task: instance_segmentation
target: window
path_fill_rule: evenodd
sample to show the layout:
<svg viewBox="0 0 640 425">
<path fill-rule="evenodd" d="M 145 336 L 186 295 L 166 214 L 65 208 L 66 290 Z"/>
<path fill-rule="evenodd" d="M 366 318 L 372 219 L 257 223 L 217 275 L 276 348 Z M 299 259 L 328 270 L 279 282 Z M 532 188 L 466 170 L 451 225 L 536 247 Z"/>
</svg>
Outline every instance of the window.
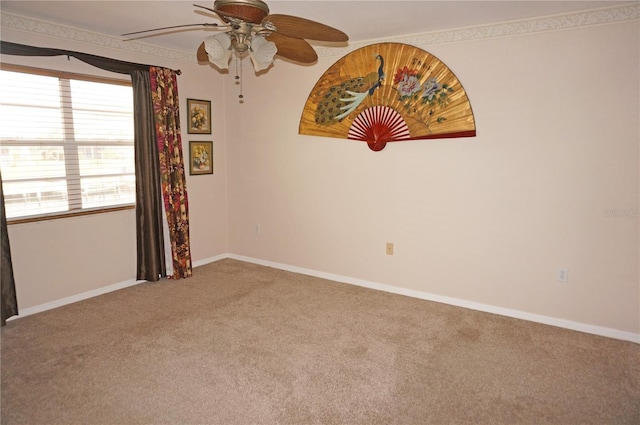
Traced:
<svg viewBox="0 0 640 425">
<path fill-rule="evenodd" d="M 0 74 L 0 168 L 2 175 L 7 220 L 36 218 L 87 212 L 133 205 L 135 201 L 133 95 L 130 83 L 27 68 L 8 68 L 4 64 Z"/>
</svg>

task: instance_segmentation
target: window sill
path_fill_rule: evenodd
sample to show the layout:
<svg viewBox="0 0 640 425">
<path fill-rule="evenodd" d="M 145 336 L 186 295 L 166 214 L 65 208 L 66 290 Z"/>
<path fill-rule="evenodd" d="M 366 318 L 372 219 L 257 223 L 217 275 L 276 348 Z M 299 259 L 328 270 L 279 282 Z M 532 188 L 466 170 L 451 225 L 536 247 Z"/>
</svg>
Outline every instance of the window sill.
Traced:
<svg viewBox="0 0 640 425">
<path fill-rule="evenodd" d="M 7 225 L 21 224 L 28 223 L 45 221 L 82 216 L 114 212 L 135 209 L 135 205 L 125 205 L 121 206 L 108 208 L 88 209 L 70 212 L 64 212 L 60 213 L 20 218 L 7 218 Z"/>
</svg>

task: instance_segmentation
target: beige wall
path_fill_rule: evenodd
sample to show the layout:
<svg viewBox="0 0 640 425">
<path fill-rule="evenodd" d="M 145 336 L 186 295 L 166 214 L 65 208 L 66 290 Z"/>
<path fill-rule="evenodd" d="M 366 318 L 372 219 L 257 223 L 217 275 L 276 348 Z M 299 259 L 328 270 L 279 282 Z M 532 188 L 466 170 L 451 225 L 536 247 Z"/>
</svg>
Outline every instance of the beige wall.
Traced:
<svg viewBox="0 0 640 425">
<path fill-rule="evenodd" d="M 361 142 L 297 135 L 300 115 L 310 90 L 324 71 L 340 57 L 324 57 L 316 67 L 302 67 L 279 63 L 265 75 L 245 81 L 245 105 L 228 101 L 229 175 L 230 253 L 480 304 L 633 333 L 640 332 L 638 216 L 608 217 L 606 210 L 638 210 L 639 109 L 638 22 L 420 47 L 437 56 L 456 73 L 469 95 L 477 124 L 477 138 L 390 143 L 382 152 L 372 152 Z M 560 267 L 569 268 L 569 283 L 559 283 L 556 276 Z M 385 242 L 395 243 L 395 256 L 385 256 Z M 239 116 L 252 124 L 242 126 Z"/>
<path fill-rule="evenodd" d="M 495 308 L 609 329 L 631 335 L 640 335 L 639 234 L 638 216 L 607 216 L 606 211 L 637 211 L 639 207 L 639 30 L 638 21 L 500 38 L 428 45 L 417 38 L 412 43 L 439 57 L 459 77 L 469 96 L 476 117 L 478 137 L 396 143 L 374 153 L 361 142 L 297 135 L 300 113 L 311 88 L 326 69 L 347 52 L 338 48 L 334 56 L 321 55 L 318 65 L 306 67 L 281 62 L 257 78 L 248 68 L 243 71 L 244 104 L 239 104 L 232 74 L 222 76 L 206 67 L 150 57 L 137 57 L 125 52 L 66 41 L 38 39 L 25 33 L 3 31 L 4 40 L 86 51 L 122 59 L 181 68 L 180 96 L 213 99 L 215 175 L 188 178 L 193 259 L 203 261 L 228 254 L 327 274 Z M 9 227 L 22 309 L 135 278 L 135 246 L 133 212 Z M 556 277 L 559 267 L 569 268 L 569 283 L 559 283 Z M 385 242 L 395 243 L 395 256 L 385 256 Z M 183 133 L 183 144 L 193 138 Z"/>
</svg>

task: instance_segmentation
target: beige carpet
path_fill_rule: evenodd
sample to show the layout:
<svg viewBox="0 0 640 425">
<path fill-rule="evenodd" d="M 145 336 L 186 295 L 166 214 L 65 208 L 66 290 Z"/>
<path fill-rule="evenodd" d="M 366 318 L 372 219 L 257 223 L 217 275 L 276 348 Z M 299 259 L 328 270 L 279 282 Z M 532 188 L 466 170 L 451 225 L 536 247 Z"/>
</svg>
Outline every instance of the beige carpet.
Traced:
<svg viewBox="0 0 640 425">
<path fill-rule="evenodd" d="M 640 424 L 640 345 L 342 284 L 233 260 L 225 260 L 196 268 L 191 279 L 139 285 L 11 322 L 2 330 L 1 413 L 2 425 L 21 424 L 232 424 Z"/>
</svg>

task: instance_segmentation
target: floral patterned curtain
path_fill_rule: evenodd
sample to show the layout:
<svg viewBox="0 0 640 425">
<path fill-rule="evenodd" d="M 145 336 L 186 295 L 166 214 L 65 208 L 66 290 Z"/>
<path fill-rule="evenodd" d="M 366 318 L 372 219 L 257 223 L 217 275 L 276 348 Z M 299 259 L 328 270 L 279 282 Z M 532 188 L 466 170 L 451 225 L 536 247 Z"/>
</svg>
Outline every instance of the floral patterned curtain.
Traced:
<svg viewBox="0 0 640 425">
<path fill-rule="evenodd" d="M 149 67 L 156 133 L 160 164 L 161 184 L 168 227 L 173 267 L 173 273 L 167 277 L 177 279 L 192 276 L 192 268 L 190 246 L 188 209 L 188 200 L 180 131 L 179 110 L 179 103 L 176 72 L 170 69 L 157 67 Z"/>
</svg>

